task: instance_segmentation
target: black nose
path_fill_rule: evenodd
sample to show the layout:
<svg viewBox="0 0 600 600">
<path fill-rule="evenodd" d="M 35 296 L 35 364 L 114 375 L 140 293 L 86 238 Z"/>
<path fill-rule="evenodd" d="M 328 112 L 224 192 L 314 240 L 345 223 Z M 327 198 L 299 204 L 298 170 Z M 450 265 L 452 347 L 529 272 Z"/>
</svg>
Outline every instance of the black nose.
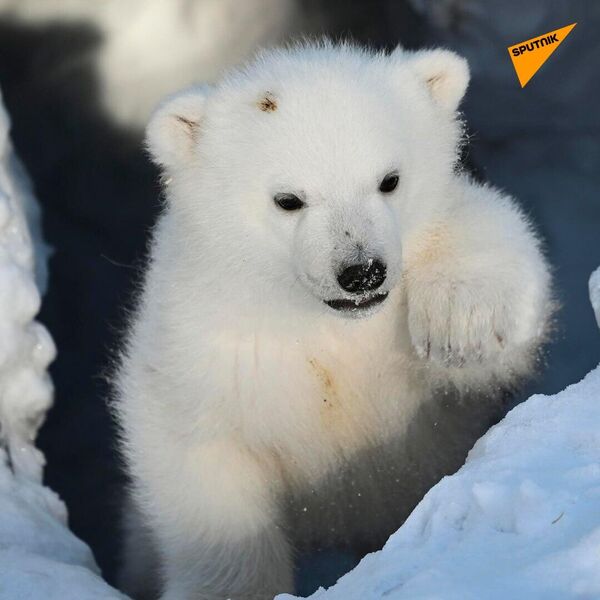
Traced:
<svg viewBox="0 0 600 600">
<path fill-rule="evenodd" d="M 338 275 L 337 279 L 340 286 L 348 292 L 357 294 L 376 289 L 381 286 L 386 277 L 386 267 L 383 263 L 376 259 L 371 259 L 364 263 L 355 264 L 345 267 Z"/>
</svg>

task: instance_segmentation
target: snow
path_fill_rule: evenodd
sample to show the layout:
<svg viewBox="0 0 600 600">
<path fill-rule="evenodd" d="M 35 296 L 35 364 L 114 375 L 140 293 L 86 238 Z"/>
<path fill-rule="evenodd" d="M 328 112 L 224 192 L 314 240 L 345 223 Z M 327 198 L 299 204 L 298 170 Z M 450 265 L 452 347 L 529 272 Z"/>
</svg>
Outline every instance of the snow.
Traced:
<svg viewBox="0 0 600 600">
<path fill-rule="evenodd" d="M 600 598 L 600 369 L 600 365 L 580 382 L 553 396 L 535 395 L 512 411 L 475 444 L 463 467 L 455 474 L 445 478 L 429 492 L 381 551 L 369 555 L 353 570 L 328 590 L 321 589 L 311 596 L 314 600 L 390 599 L 431 600 L 504 600 L 508 598 L 516 600 L 559 600 Z M 600 285 L 600 268 L 590 279 L 591 302 L 597 302 Z M 280 595 L 279 600 L 292 596 Z"/>
<path fill-rule="evenodd" d="M 55 351 L 53 343 L 45 328 L 33 320 L 41 305 L 38 287 L 45 284 L 44 270 L 38 267 L 36 272 L 35 248 L 28 225 L 28 220 L 40 227 L 30 184 L 21 165 L 13 152 L 9 136 L 9 119 L 0 103 L 0 417 L 2 442 L 8 449 L 12 466 L 16 472 L 35 481 L 41 481 L 43 457 L 31 444 L 52 400 L 52 386 L 45 369 L 54 357 Z M 46 263 L 41 250 L 38 263 Z M 37 248 L 42 250 L 44 244 L 38 243 Z"/>
<path fill-rule="evenodd" d="M 35 481 L 11 469 L 6 451 L 0 449 L 0 583 L 0 600 L 64 600 L 101 599 L 105 600 L 125 598 L 101 579 L 90 549 L 69 531 L 67 525 L 67 513 L 64 505 L 55 493 Z"/>
<path fill-rule="evenodd" d="M 66 507 L 56 494 L 42 485 L 43 455 L 33 446 L 36 434 L 52 401 L 52 385 L 46 370 L 55 355 L 54 343 L 45 328 L 34 320 L 40 305 L 40 290 L 45 284 L 45 248 L 40 235 L 39 214 L 30 183 L 13 150 L 9 135 L 9 120 L 0 98 L 0 600 L 30 599 L 51 600 L 124 598 L 102 581 L 90 549 L 68 530 Z"/>
</svg>

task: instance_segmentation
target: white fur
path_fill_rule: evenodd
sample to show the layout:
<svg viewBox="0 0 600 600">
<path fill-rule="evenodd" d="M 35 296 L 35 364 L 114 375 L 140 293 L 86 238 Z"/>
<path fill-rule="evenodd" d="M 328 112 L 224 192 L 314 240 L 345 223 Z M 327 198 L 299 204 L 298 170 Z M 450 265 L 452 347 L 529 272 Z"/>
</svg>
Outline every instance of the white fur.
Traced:
<svg viewBox="0 0 600 600">
<path fill-rule="evenodd" d="M 157 551 L 166 599 L 269 598 L 292 587 L 292 555 L 281 500 L 287 493 L 313 488 L 363 451 L 399 439 L 437 386 L 489 389 L 529 372 L 550 312 L 549 271 L 528 222 L 510 198 L 489 187 L 482 187 L 453 171 L 462 129 L 455 112 L 469 79 L 465 61 L 448 52 L 374 54 L 349 46 L 323 44 L 265 53 L 243 69 L 229 73 L 215 88 L 188 91 L 159 108 L 148 128 L 148 147 L 169 178 L 167 207 L 157 226 L 144 289 L 118 374 L 117 410 L 122 425 L 124 450 L 132 480 L 133 523 L 140 522 L 156 548 L 138 548 L 141 557 L 148 553 L 147 577 L 156 567 L 151 555 Z M 323 300 L 348 297 L 336 283 L 336 268 L 358 257 L 381 257 L 387 264 L 386 301 L 354 319 L 329 308 Z M 273 195 L 291 191 L 304 199 L 307 207 L 289 214 L 274 205 Z M 385 196 L 377 189 L 383 176 L 396 168 L 401 175 L 397 190 Z M 127 579 L 142 577 L 139 556 L 130 558 Z"/>
</svg>

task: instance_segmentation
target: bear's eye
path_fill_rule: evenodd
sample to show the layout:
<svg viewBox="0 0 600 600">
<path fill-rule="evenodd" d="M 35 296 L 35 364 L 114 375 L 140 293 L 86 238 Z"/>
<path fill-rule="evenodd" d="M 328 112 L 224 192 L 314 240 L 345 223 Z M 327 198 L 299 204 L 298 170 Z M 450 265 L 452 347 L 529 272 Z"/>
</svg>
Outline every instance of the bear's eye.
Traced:
<svg viewBox="0 0 600 600">
<path fill-rule="evenodd" d="M 395 190 L 398 184 L 399 180 L 399 176 L 397 172 L 393 171 L 394 172 L 389 173 L 384 177 L 379 186 L 379 190 L 383 193 L 389 193 Z"/>
<path fill-rule="evenodd" d="M 275 195 L 274 200 L 275 204 L 284 210 L 289 211 L 293 211 L 298 210 L 304 207 L 305 203 L 299 198 L 295 195 L 290 193 L 281 193 Z"/>
</svg>

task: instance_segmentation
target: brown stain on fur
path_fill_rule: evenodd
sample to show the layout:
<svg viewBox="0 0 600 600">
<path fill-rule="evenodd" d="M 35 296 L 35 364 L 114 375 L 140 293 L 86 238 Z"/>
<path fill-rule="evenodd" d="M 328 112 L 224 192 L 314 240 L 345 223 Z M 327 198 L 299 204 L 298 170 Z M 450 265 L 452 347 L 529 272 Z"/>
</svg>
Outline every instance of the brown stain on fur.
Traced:
<svg viewBox="0 0 600 600">
<path fill-rule="evenodd" d="M 260 100 L 259 99 L 258 105 L 259 109 L 264 112 L 274 112 L 277 110 L 278 106 L 276 99 L 273 93 L 268 90 Z"/>
<path fill-rule="evenodd" d="M 330 372 L 314 358 L 308 360 L 319 382 L 321 390 L 323 406 L 321 408 L 321 412 L 326 411 L 329 413 L 338 406 L 338 398 L 336 386 L 333 378 Z"/>
<path fill-rule="evenodd" d="M 354 394 L 347 389 L 342 389 L 329 369 L 324 366 L 315 358 L 309 358 L 308 362 L 314 374 L 319 385 L 317 400 L 319 404 L 319 414 L 322 425 L 331 437 L 331 441 L 338 447 L 339 451 L 345 454 L 353 452 L 363 444 L 368 427 L 366 421 L 361 412 L 355 412 L 358 407 L 355 405 L 358 399 Z"/>
<path fill-rule="evenodd" d="M 325 395 L 328 397 L 332 395 L 336 395 L 335 385 L 332 377 L 329 371 L 319 363 L 316 359 L 313 358 L 308 361 L 311 366 L 315 372 L 322 386 Z"/>
<path fill-rule="evenodd" d="M 341 425 L 342 416 L 342 408 L 335 381 L 330 371 L 314 358 L 310 358 L 308 362 L 315 374 L 320 386 L 321 398 L 320 414 L 324 424 L 328 428 Z"/>
</svg>

